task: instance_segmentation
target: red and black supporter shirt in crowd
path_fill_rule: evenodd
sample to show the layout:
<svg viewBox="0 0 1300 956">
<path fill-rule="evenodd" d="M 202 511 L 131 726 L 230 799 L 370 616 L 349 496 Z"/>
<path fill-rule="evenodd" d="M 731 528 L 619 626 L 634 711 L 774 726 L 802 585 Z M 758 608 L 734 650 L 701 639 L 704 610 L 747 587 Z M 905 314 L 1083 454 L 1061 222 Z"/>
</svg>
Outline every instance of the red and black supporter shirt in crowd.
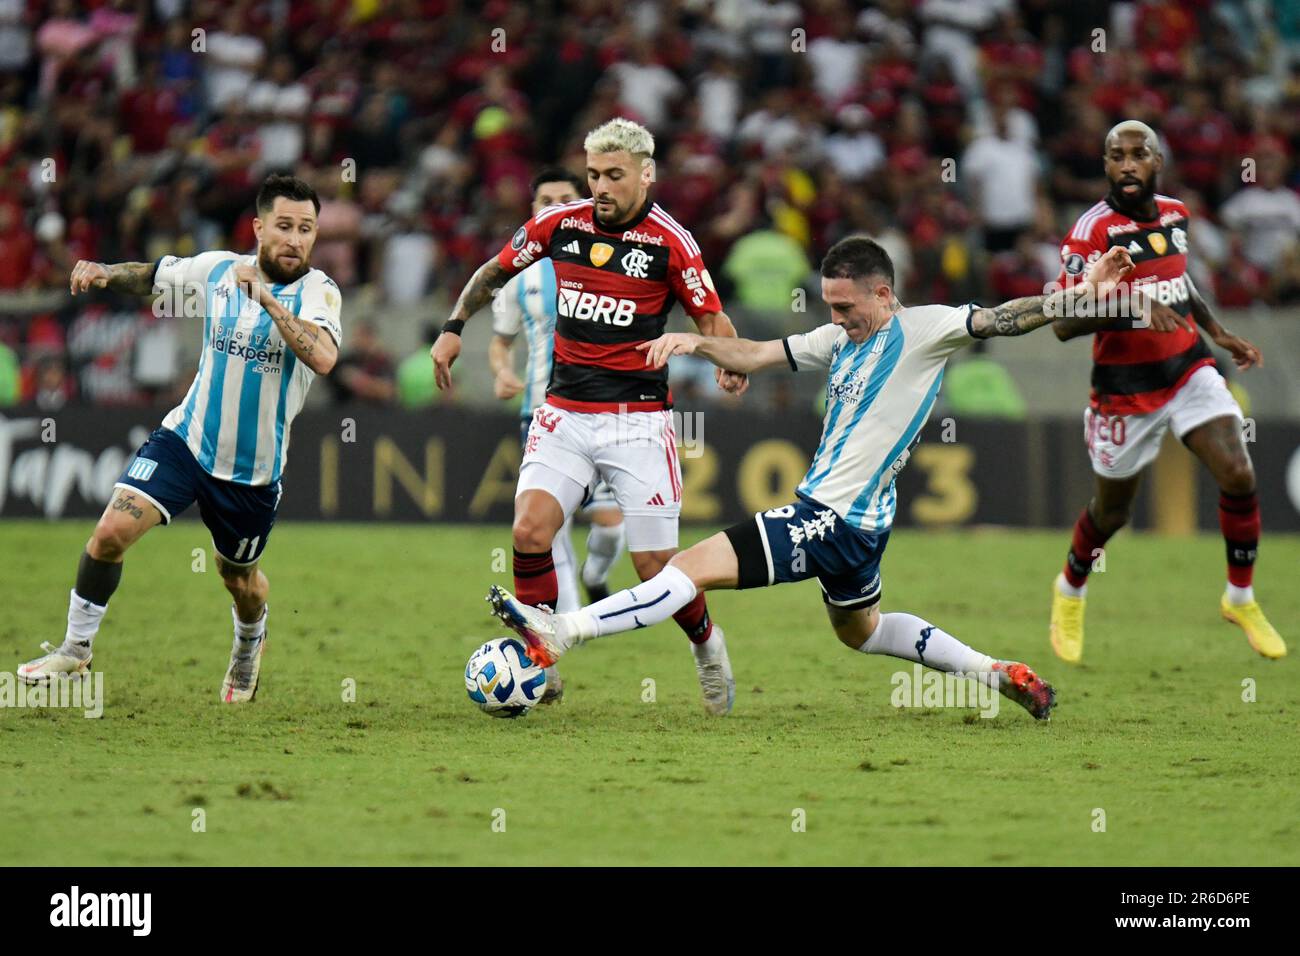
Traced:
<svg viewBox="0 0 1300 956">
<path fill-rule="evenodd" d="M 1190 328 L 1164 333 L 1139 325 L 1096 332 L 1094 340 L 1091 405 L 1104 414 L 1146 413 L 1162 407 L 1195 370 L 1215 362 L 1190 316 L 1190 280 L 1186 273 L 1188 213 L 1182 202 L 1157 194 L 1157 218 L 1142 223 L 1115 209 L 1108 199 L 1096 204 L 1079 218 L 1062 248 L 1063 266 L 1059 281 L 1063 286 L 1078 279 L 1088 265 L 1114 246 L 1126 247 L 1136 267 L 1128 284 L 1187 318 Z"/>
<path fill-rule="evenodd" d="M 553 367 L 546 400 L 557 407 L 579 412 L 656 411 L 672 407 L 666 368 L 650 370 L 635 345 L 661 336 L 674 301 L 680 301 L 691 318 L 722 311 L 722 306 L 693 236 L 657 204 L 649 201 L 630 221 L 610 231 L 594 220 L 594 202 L 589 199 L 544 208 L 519 229 L 498 255 L 498 263 L 511 275 L 548 256 L 556 273 L 557 309 Z"/>
</svg>

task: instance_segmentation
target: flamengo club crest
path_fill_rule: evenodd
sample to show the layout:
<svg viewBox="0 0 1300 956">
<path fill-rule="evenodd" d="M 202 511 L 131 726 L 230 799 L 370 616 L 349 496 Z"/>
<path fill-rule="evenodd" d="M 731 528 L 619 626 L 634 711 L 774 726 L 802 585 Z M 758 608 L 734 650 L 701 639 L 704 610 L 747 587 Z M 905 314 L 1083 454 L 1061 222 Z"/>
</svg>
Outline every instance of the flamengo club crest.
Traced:
<svg viewBox="0 0 1300 956">
<path fill-rule="evenodd" d="M 621 264 L 625 273 L 630 277 L 643 279 L 647 277 L 647 269 L 651 262 L 650 256 L 640 249 L 636 248 L 627 253 L 621 260 Z"/>
<path fill-rule="evenodd" d="M 611 257 L 614 251 L 613 247 L 605 243 L 594 243 L 589 252 L 590 260 L 594 266 L 600 267 L 606 264 Z"/>
<path fill-rule="evenodd" d="M 1158 255 L 1163 255 L 1167 249 L 1167 244 L 1164 235 L 1160 233 L 1151 233 L 1148 238 L 1149 243 L 1153 251 Z"/>
</svg>

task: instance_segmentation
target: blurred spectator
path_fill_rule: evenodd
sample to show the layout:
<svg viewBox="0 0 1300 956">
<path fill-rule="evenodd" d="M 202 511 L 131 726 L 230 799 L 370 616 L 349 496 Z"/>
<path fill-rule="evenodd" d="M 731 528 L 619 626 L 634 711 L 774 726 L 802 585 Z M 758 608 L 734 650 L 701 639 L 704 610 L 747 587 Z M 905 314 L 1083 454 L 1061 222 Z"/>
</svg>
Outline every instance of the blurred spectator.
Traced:
<svg viewBox="0 0 1300 956">
<path fill-rule="evenodd" d="M 1300 195 L 1284 185 L 1287 160 L 1275 152 L 1258 158 L 1258 183 L 1246 186 L 1229 198 L 1220 211 L 1222 222 L 1241 237 L 1243 254 L 1249 262 L 1264 272 L 1271 270 L 1291 251 L 1300 239 Z"/>
<path fill-rule="evenodd" d="M 68 373 L 62 356 L 46 355 L 34 361 L 29 368 L 25 377 L 23 391 L 23 399 L 25 403 L 31 403 L 45 411 L 56 411 L 60 409 L 77 394 L 75 385 Z"/>
<path fill-rule="evenodd" d="M 748 233 L 734 245 L 721 270 L 733 287 L 735 297 L 744 307 L 758 310 L 783 311 L 791 308 L 793 290 L 801 286 L 812 270 L 802 246 L 789 236 L 776 230 L 769 225 Z"/>
<path fill-rule="evenodd" d="M 22 385 L 21 364 L 15 351 L 6 343 L 0 341 L 0 407 L 9 407 L 18 403 L 22 395 Z"/>
<path fill-rule="evenodd" d="M 354 322 L 347 333 L 348 341 L 328 379 L 336 403 L 359 402 L 376 404 L 390 404 L 397 393 L 392 359 L 380 342 L 371 323 L 367 321 Z M 432 364 L 426 353 L 426 362 Z"/>
<path fill-rule="evenodd" d="M 994 112 L 990 132 L 973 140 L 961 159 L 959 177 L 964 182 L 978 212 L 984 233 L 984 247 L 992 253 L 1011 248 L 1019 235 L 1033 221 L 1039 173 L 1039 161 L 1036 151 L 1012 137 L 1009 112 Z"/>
<path fill-rule="evenodd" d="M 397 396 L 402 406 L 409 409 L 425 407 L 439 401 L 455 401 L 455 378 L 449 391 L 441 392 L 437 389 L 433 365 L 430 355 L 430 349 L 440 332 L 441 325 L 430 323 L 423 328 L 423 344 L 401 361 L 397 368 L 396 377 Z"/>
<path fill-rule="evenodd" d="M 232 6 L 225 12 L 220 29 L 210 33 L 206 38 L 207 70 L 207 101 L 210 108 L 221 112 L 232 102 L 246 97 L 261 66 L 266 52 L 265 44 L 259 37 L 245 30 L 241 6 Z"/>
<path fill-rule="evenodd" d="M 943 399 L 946 410 L 956 415 L 1013 420 L 1025 420 L 1027 407 L 1018 385 L 1007 370 L 988 356 L 988 342 L 982 340 L 973 343 L 964 356 L 949 365 L 944 376 Z M 1035 294 L 1041 295 L 1041 287 Z"/>
</svg>

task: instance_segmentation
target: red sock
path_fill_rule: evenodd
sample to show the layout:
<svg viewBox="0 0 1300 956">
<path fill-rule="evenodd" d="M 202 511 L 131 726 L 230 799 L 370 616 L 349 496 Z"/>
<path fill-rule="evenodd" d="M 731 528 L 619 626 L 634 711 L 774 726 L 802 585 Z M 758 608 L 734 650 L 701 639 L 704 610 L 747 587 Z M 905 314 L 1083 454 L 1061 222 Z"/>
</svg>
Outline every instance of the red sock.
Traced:
<svg viewBox="0 0 1300 956">
<path fill-rule="evenodd" d="M 700 592 L 685 606 L 673 615 L 675 621 L 693 643 L 700 644 L 708 640 L 713 626 L 708 611 L 704 593 Z"/>
<path fill-rule="evenodd" d="M 544 605 L 553 610 L 558 602 L 558 584 L 551 551 L 536 553 L 526 553 L 514 548 L 513 557 L 513 571 L 516 597 L 525 604 L 536 606 Z"/>
<path fill-rule="evenodd" d="M 1252 586 L 1253 568 L 1257 555 L 1261 524 L 1258 495 L 1254 492 L 1244 495 L 1220 494 L 1218 510 L 1220 527 L 1225 540 L 1228 566 L 1227 571 L 1228 580 L 1232 585 L 1243 588 Z"/>
<path fill-rule="evenodd" d="M 1067 555 L 1064 572 L 1067 581 L 1074 587 L 1079 588 L 1085 585 L 1094 561 L 1099 555 L 1110 535 L 1103 534 L 1096 526 L 1086 507 L 1074 525 L 1071 549 Z"/>
</svg>

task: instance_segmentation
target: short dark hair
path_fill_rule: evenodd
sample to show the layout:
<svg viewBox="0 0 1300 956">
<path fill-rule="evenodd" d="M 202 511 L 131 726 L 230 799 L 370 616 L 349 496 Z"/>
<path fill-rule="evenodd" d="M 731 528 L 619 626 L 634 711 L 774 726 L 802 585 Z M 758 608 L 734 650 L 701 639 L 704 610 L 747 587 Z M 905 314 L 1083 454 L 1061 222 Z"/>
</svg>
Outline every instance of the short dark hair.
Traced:
<svg viewBox="0 0 1300 956">
<path fill-rule="evenodd" d="M 530 185 L 530 196 L 535 198 L 539 188 L 543 183 L 558 182 L 567 182 L 573 185 L 579 196 L 583 196 L 586 186 L 585 182 L 578 176 L 568 169 L 558 166 L 551 166 L 540 170 L 532 179 Z"/>
<path fill-rule="evenodd" d="M 256 200 L 256 207 L 259 215 L 270 214 L 277 196 L 294 201 L 305 201 L 310 200 L 313 204 L 317 215 L 319 215 L 321 205 L 315 189 L 307 182 L 294 176 L 281 174 L 271 174 L 263 182 L 259 189 Z"/>
<path fill-rule="evenodd" d="M 822 261 L 821 274 L 822 278 L 846 278 L 856 280 L 874 276 L 884 277 L 892 287 L 894 280 L 894 268 L 888 253 L 875 241 L 864 236 L 850 236 L 841 240 L 831 247 Z"/>
</svg>

